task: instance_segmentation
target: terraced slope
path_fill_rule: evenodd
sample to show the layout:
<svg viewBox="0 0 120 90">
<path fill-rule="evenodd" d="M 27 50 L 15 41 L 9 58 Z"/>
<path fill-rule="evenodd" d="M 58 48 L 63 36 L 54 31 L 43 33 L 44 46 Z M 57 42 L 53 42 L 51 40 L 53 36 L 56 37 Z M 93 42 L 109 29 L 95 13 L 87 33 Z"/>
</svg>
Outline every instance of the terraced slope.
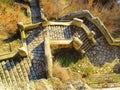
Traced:
<svg viewBox="0 0 120 90">
<path fill-rule="evenodd" d="M 39 0 L 31 0 L 30 4 L 31 12 L 32 18 L 31 16 L 32 22 L 32 23 L 36 23 L 41 21 L 41 16 L 40 11 L 41 13 L 39 6 Z"/>
</svg>

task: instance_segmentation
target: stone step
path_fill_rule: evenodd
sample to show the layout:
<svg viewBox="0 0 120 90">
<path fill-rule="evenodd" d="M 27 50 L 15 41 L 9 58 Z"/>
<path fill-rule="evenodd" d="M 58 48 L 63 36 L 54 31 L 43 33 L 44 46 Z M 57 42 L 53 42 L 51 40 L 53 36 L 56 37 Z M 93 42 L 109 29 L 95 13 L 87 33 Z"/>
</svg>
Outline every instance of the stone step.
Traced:
<svg viewBox="0 0 120 90">
<path fill-rule="evenodd" d="M 89 21 L 87 20 L 83 20 L 86 22 L 84 22 L 87 26 L 89 29 L 90 30 L 95 32 L 96 33 L 95 38 L 95 39 L 99 38 L 103 36 L 98 28 L 93 24 Z"/>
<path fill-rule="evenodd" d="M 6 62 L 6 66 L 9 72 L 12 84 L 13 83 L 17 83 L 15 76 L 12 69 L 11 62 L 12 61 L 8 60 Z"/>
<path fill-rule="evenodd" d="M 13 73 L 17 82 L 20 82 L 20 77 L 16 67 L 15 62 L 14 60 L 11 60 L 11 65 Z"/>
<path fill-rule="evenodd" d="M 16 67 L 18 74 L 20 78 L 21 79 L 19 80 L 24 82 L 25 81 L 24 77 L 23 72 L 19 63 L 20 62 L 17 62 Z"/>
<path fill-rule="evenodd" d="M 88 38 L 89 37 L 85 37 L 82 41 L 84 42 L 82 43 L 86 43 L 90 41 Z"/>
<path fill-rule="evenodd" d="M 86 45 L 86 47 L 84 49 L 86 52 L 93 47 L 90 45 Z"/>
<path fill-rule="evenodd" d="M 0 64 L 0 86 L 2 86 L 2 83 L 4 87 L 8 87 L 14 85 L 12 84 L 16 85 L 14 84 L 18 85 L 18 83 L 26 82 L 26 84 L 29 80 L 30 67 L 31 66 L 27 64 L 29 63 L 27 62 L 31 63 L 28 58 L 28 62 L 27 60 L 27 59 L 20 60 L 16 60 L 10 59 L 11 60 L 1 61 Z"/>
<path fill-rule="evenodd" d="M 82 41 L 88 37 L 83 33 L 80 37 L 80 38 Z"/>
<path fill-rule="evenodd" d="M 7 82 L 4 71 L 2 67 L 2 64 L 0 62 L 0 75 L 1 81 L 2 83 L 7 84 Z"/>
<path fill-rule="evenodd" d="M 25 67 L 23 60 L 20 64 L 21 70 L 22 68 L 23 76 L 26 82 L 28 82 L 29 81 L 28 74 L 25 68 Z"/>
<path fill-rule="evenodd" d="M 88 43 L 90 42 L 86 40 L 86 43 L 82 43 L 84 44 L 80 47 L 83 49 L 87 46 L 91 45 Z"/>
<path fill-rule="evenodd" d="M 38 5 L 39 0 L 31 0 L 30 5 L 31 7 L 35 6 L 39 6 Z"/>
<path fill-rule="evenodd" d="M 0 76 L 0 88 L 1 90 L 5 87 L 4 86 L 2 82 L 2 78 Z M 1 76 L 1 72 L 0 74 Z"/>
<path fill-rule="evenodd" d="M 12 85 L 12 83 L 10 75 L 8 71 L 7 66 L 5 61 L 4 61 L 0 64 L 2 64 L 2 66 L 6 80 L 8 85 Z"/>
<path fill-rule="evenodd" d="M 32 7 L 31 10 L 32 14 L 32 18 L 36 17 L 40 17 L 40 9 L 37 7 Z"/>
</svg>

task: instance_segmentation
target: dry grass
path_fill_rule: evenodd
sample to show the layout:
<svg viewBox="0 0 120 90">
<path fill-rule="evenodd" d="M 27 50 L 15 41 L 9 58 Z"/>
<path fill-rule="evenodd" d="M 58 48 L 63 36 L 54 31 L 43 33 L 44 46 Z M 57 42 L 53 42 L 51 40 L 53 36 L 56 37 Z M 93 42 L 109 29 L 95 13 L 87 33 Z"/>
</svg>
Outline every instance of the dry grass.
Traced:
<svg viewBox="0 0 120 90">
<path fill-rule="evenodd" d="M 72 70 L 68 67 L 63 67 L 59 64 L 61 63 L 57 61 L 55 61 L 53 67 L 53 76 L 60 79 L 63 83 L 65 83 L 76 80 L 81 80 L 82 76 L 80 73 L 71 71 Z"/>
<path fill-rule="evenodd" d="M 1 41 L 3 39 L 5 39 L 16 34 L 17 30 L 17 23 L 20 22 L 26 23 L 27 21 L 30 22 L 30 19 L 26 16 L 25 15 L 22 9 L 23 8 L 19 6 L 14 4 L 13 5 L 5 4 L 7 3 L 4 3 L 0 4 L 0 30 L 1 34 L 0 32 L 0 37 Z M 2 37 L 3 33 L 5 37 L 6 35 L 6 38 L 2 38 Z"/>
<path fill-rule="evenodd" d="M 81 82 L 81 80 L 86 83 L 92 87 L 100 88 L 103 87 L 107 84 L 108 87 L 110 87 L 109 83 L 113 83 L 115 86 L 118 85 L 120 86 L 120 80 L 119 78 L 120 74 L 116 74 L 114 73 L 114 69 L 115 65 L 119 63 L 119 59 L 115 59 L 112 63 L 104 63 L 106 64 L 102 66 L 104 67 L 97 67 L 92 65 L 90 61 L 86 56 L 85 58 L 82 58 L 84 59 L 78 61 L 77 63 L 69 65 L 69 67 L 65 68 L 67 67 L 62 67 L 58 61 L 55 61 L 54 63 L 53 72 L 53 76 L 60 79 L 60 82 L 61 80 L 63 84 L 64 83 L 80 80 Z M 119 84 L 116 84 L 117 83 Z"/>
<path fill-rule="evenodd" d="M 107 8 L 107 6 L 103 6 L 101 7 L 97 5 L 99 4 L 95 5 L 93 1 L 94 0 L 88 0 L 90 1 L 86 4 L 81 3 L 80 0 L 63 0 L 65 1 L 61 0 L 41 0 L 41 4 L 43 5 L 43 9 L 46 15 L 49 19 L 54 18 L 58 18 L 72 12 L 83 10 L 87 10 L 86 9 L 90 11 L 94 16 L 98 16 L 109 30 L 111 32 L 116 30 L 117 27 L 118 29 L 119 22 L 115 20 L 119 20 L 117 19 L 120 18 L 120 10 L 118 6 L 116 6 L 111 9 Z M 107 5 L 109 5 L 108 3 Z"/>
<path fill-rule="evenodd" d="M 63 67 L 62 68 L 59 62 L 54 62 L 53 69 L 53 76 L 59 78 L 62 82 L 66 82 L 69 81 L 70 77 L 68 73 L 67 68 Z"/>
</svg>

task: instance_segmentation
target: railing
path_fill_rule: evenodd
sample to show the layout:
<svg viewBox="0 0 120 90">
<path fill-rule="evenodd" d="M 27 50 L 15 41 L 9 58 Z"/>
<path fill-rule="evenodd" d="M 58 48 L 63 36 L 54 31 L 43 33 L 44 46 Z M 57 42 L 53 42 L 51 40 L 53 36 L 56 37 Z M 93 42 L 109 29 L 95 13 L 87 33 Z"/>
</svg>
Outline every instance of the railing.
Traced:
<svg viewBox="0 0 120 90">
<path fill-rule="evenodd" d="M 11 45 L 11 43 L 6 44 L 8 45 L 0 46 L 0 48 L 4 48 L 5 47 L 6 48 L 7 46 L 7 51 L 5 50 L 3 51 L 4 53 L 1 52 L 0 55 L 0 61 L 7 59 L 12 58 L 16 55 L 18 51 L 16 50 L 13 51 Z"/>
<path fill-rule="evenodd" d="M 87 35 L 89 39 L 92 43 L 94 46 L 96 43 L 96 39 L 95 41 L 94 36 L 86 25 L 84 24 L 83 23 L 80 19 L 75 19 L 69 22 L 57 22 L 47 21 L 34 24 L 24 25 L 21 23 L 18 24 L 19 29 L 21 33 L 21 37 L 23 44 L 23 46 L 27 47 L 26 46 L 26 39 L 25 41 L 26 37 L 25 32 L 36 28 L 45 27 L 51 25 L 64 25 L 68 26 L 73 25 L 83 29 Z M 43 31 L 44 33 L 44 30 Z"/>
<path fill-rule="evenodd" d="M 101 32 L 104 36 L 109 44 L 109 45 L 116 46 L 120 46 L 120 39 L 114 39 L 108 31 L 107 29 L 98 17 L 94 17 L 88 10 L 82 10 L 82 11 L 74 13 L 69 14 L 61 18 L 63 20 L 72 20 L 74 18 L 81 18 L 85 17 L 87 19 L 95 25 L 96 25 Z"/>
<path fill-rule="evenodd" d="M 2 54 L 0 54 L 0 61 L 5 60 L 12 58 L 17 55 L 18 51 L 13 51 L 15 52 L 10 52 Z"/>
</svg>

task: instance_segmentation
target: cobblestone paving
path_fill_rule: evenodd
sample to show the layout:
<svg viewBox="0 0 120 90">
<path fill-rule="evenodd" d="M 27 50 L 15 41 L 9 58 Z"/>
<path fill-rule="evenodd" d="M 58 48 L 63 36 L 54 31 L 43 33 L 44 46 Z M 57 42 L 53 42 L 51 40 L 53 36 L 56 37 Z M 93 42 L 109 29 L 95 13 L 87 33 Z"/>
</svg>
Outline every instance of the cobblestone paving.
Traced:
<svg viewBox="0 0 120 90">
<path fill-rule="evenodd" d="M 71 28 L 70 26 L 66 26 L 60 25 L 62 26 L 58 25 L 60 26 L 56 25 L 58 26 L 50 26 L 46 27 L 46 30 L 48 30 L 50 34 L 50 39 L 53 40 L 64 40 L 71 39 L 72 35 Z"/>
<path fill-rule="evenodd" d="M 120 48 L 118 47 L 110 46 L 107 42 L 104 37 L 100 37 L 102 38 L 98 38 L 97 41 L 97 45 L 87 52 L 87 54 L 93 64 L 97 66 L 101 66 L 105 64 L 105 62 L 112 62 L 115 58 L 119 58 L 120 56 L 119 52 L 120 54 Z"/>
<path fill-rule="evenodd" d="M 85 18 L 81 18 L 83 19 L 83 23 L 90 29 L 88 30 L 94 31 L 96 35 L 95 34 L 95 39 L 100 38 L 102 36 L 103 36 L 99 29 L 92 23 L 88 20 Z"/>
<path fill-rule="evenodd" d="M 94 31 L 96 33 L 95 38 L 97 42 L 97 45 L 88 51 L 87 54 L 91 61 L 95 66 L 101 66 L 105 64 L 105 62 L 111 62 L 116 58 L 120 58 L 120 47 L 114 46 L 110 46 L 100 31 L 94 24 L 87 20 L 88 19 L 83 18 L 84 23 L 88 26 L 89 30 Z"/>
<path fill-rule="evenodd" d="M 44 51 L 44 44 L 43 39 L 44 41 L 43 36 L 41 33 L 42 30 L 37 29 L 39 30 L 34 30 L 29 36 L 27 39 L 28 49 L 30 58 L 32 61 L 31 62 L 32 64 L 30 72 L 31 71 L 30 73 L 29 73 L 31 77 L 30 79 L 37 80 L 35 79 L 46 78 L 46 68 L 47 70 L 46 62 L 44 54 L 45 54 Z"/>
<path fill-rule="evenodd" d="M 30 80 L 37 80 L 41 78 L 46 78 L 46 74 L 47 68 L 46 62 L 44 54 L 44 41 L 43 30 L 41 29 L 36 29 L 31 32 L 28 33 L 30 33 L 28 37 L 27 38 L 27 42 L 29 54 L 30 57 L 28 58 L 11 60 L 7 60 L 1 63 L 0 67 L 1 75 L 0 79 L 2 80 L 2 83 L 6 83 L 3 85 L 10 85 L 10 86 L 14 83 L 18 81 L 20 82 L 22 81 L 27 83 Z M 97 41 L 98 45 L 93 48 L 92 49 L 91 44 L 84 31 L 80 28 L 73 26 L 56 26 L 52 25 L 54 26 L 49 26 L 43 29 L 46 31 L 49 31 L 50 35 L 50 39 L 53 40 L 53 39 L 56 40 L 71 39 L 71 38 L 74 34 L 78 33 L 79 37 L 84 43 L 82 47 L 82 49 L 86 50 L 87 54 L 91 60 L 92 63 L 96 65 L 102 65 L 105 63 L 103 62 L 109 61 L 109 62 L 116 58 L 118 55 L 119 57 L 119 52 L 117 52 L 119 48 L 117 47 L 115 47 L 109 46 L 103 37 L 97 39 Z M 19 85 L 19 83 L 16 84 Z"/>
<path fill-rule="evenodd" d="M 39 0 L 31 0 L 30 4 L 31 12 L 32 18 L 31 16 L 32 22 L 33 23 L 37 23 L 41 21 L 41 17 L 39 5 Z"/>
</svg>

